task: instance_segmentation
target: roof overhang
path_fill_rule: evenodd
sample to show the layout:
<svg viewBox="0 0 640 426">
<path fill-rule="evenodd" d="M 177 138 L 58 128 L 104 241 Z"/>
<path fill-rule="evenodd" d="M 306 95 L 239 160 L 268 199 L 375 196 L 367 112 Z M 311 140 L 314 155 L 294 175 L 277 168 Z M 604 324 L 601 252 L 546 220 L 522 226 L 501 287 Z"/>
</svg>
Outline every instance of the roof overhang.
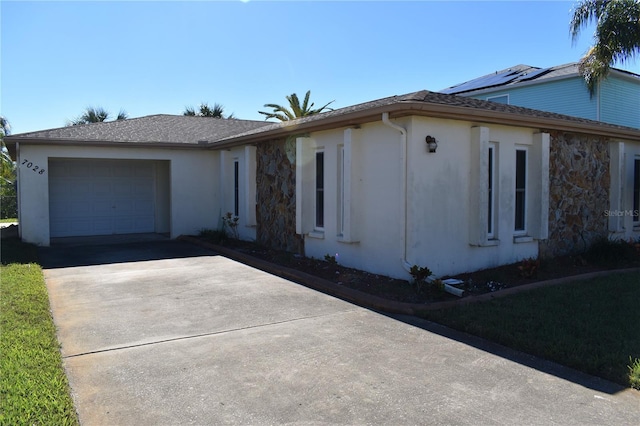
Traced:
<svg viewBox="0 0 640 426">
<path fill-rule="evenodd" d="M 227 149 L 238 145 L 253 144 L 294 135 L 327 130 L 353 127 L 372 122 L 381 121 L 383 113 L 388 113 L 392 119 L 409 116 L 419 116 L 466 121 L 476 124 L 493 124 L 524 127 L 542 130 L 552 130 L 587 134 L 640 142 L 640 129 L 630 128 L 549 113 L 534 114 L 457 105 L 415 100 L 403 100 L 333 115 L 329 113 L 281 123 L 264 130 L 258 130 L 206 143 L 145 142 L 127 141 L 87 140 L 39 138 L 16 136 L 9 136 L 4 139 L 11 156 L 15 158 L 16 144 L 69 146 L 86 147 L 156 148 L 185 150 L 210 149 Z"/>
<path fill-rule="evenodd" d="M 72 139 L 42 138 L 16 137 L 8 136 L 4 138 L 5 144 L 12 158 L 16 159 L 16 150 L 18 145 L 41 145 L 45 146 L 50 145 L 60 146 L 95 147 L 143 148 L 156 148 L 188 150 L 191 149 L 201 149 L 207 145 L 201 144 L 190 144 L 170 142 L 141 142 L 93 140 L 76 140 Z"/>
<path fill-rule="evenodd" d="M 420 116 L 485 123 L 534 128 L 544 130 L 553 130 L 577 133 L 584 133 L 607 137 L 636 141 L 640 142 L 640 130 L 590 121 L 571 121 L 563 118 L 541 117 L 507 112 L 422 102 L 402 102 L 313 121 L 298 123 L 254 134 L 228 138 L 208 145 L 214 149 L 224 149 L 243 144 L 253 144 L 292 135 L 341 128 L 347 128 L 381 120 L 382 113 L 387 112 L 391 118 L 397 118 L 409 116 Z"/>
</svg>

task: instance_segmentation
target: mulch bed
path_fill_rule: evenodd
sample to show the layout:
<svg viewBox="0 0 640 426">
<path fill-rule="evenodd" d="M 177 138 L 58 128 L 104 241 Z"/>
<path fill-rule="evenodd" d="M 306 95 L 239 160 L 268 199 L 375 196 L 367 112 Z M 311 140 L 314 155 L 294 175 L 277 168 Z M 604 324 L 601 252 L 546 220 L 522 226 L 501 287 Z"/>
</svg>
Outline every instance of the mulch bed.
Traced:
<svg viewBox="0 0 640 426">
<path fill-rule="evenodd" d="M 433 285 L 425 284 L 417 286 L 406 280 L 402 280 L 345 267 L 330 260 L 309 258 L 287 252 L 267 248 L 251 242 L 230 239 L 223 242 L 223 247 L 278 265 L 297 270 L 319 277 L 345 287 L 353 289 L 389 300 L 407 303 L 428 303 L 459 299 L 457 297 L 445 292 Z M 479 295 L 531 283 L 610 269 L 640 267 L 640 253 L 637 259 L 631 261 L 617 262 L 601 265 L 587 262 L 583 256 L 564 256 L 538 262 L 530 260 L 489 269 L 456 275 L 453 277 L 465 282 L 460 288 L 464 289 L 466 295 Z M 213 242 L 204 238 L 200 238 L 204 241 Z"/>
</svg>

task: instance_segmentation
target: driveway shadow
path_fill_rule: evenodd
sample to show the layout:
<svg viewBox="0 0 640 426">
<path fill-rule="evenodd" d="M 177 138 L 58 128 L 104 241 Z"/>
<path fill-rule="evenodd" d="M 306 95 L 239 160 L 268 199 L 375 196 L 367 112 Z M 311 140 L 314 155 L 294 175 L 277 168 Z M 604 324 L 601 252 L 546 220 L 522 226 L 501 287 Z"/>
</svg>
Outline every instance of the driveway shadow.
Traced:
<svg viewBox="0 0 640 426">
<path fill-rule="evenodd" d="M 405 323 L 473 347 L 511 361 L 580 385 L 593 390 L 612 395 L 629 389 L 628 388 L 601 378 L 589 375 L 568 367 L 521 352 L 509 348 L 498 344 L 433 322 L 409 315 L 386 314 L 382 314 Z"/>
<path fill-rule="evenodd" d="M 40 247 L 37 251 L 41 266 L 45 269 L 132 262 L 218 255 L 213 251 L 184 242 L 165 239 L 166 240 L 117 243 L 110 243 L 86 245 L 53 245 L 49 247 Z"/>
</svg>

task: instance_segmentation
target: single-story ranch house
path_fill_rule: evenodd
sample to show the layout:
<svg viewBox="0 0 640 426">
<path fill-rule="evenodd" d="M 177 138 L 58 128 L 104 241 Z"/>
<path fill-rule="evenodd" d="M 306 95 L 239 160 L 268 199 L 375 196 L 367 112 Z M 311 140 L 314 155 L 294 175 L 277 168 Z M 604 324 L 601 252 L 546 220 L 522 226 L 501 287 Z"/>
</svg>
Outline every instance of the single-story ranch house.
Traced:
<svg viewBox="0 0 640 426">
<path fill-rule="evenodd" d="M 60 237 L 152 232 L 168 234 L 171 238 L 219 227 L 226 211 L 238 216 L 241 238 L 319 258 L 329 253 L 345 266 L 407 279 L 410 265 L 429 267 L 438 277 L 506 264 L 537 256 L 552 256 L 580 252 L 598 237 L 640 238 L 640 130 L 616 125 L 447 94 L 421 91 L 400 96 L 389 97 L 283 123 L 161 115 L 12 135 L 4 139 L 18 165 L 20 234 L 24 241 L 46 246 Z"/>
</svg>

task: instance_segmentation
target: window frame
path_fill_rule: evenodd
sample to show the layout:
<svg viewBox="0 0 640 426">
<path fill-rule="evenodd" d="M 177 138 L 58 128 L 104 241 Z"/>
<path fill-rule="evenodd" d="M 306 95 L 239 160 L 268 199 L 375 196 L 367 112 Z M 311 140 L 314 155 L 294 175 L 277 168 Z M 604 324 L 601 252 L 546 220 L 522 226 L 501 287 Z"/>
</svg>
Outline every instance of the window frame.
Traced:
<svg viewBox="0 0 640 426">
<path fill-rule="evenodd" d="M 315 214 L 314 221 L 314 230 L 324 230 L 325 220 L 325 181 L 324 177 L 325 173 L 325 153 L 324 149 L 317 149 L 315 153 L 314 164 L 314 210 Z M 318 162 L 320 158 L 322 162 Z"/>
<path fill-rule="evenodd" d="M 526 235 L 527 231 L 527 211 L 528 205 L 527 201 L 529 169 L 528 168 L 529 157 L 528 148 L 519 146 L 515 150 L 514 184 L 514 235 Z M 519 153 L 524 153 L 524 170 L 522 170 L 523 175 L 522 178 L 523 182 L 519 182 L 519 170 L 520 161 L 518 157 Z M 521 208 L 518 200 L 520 198 L 521 200 Z M 519 187 L 519 183 L 522 185 Z"/>
<path fill-rule="evenodd" d="M 640 226 L 640 156 L 636 156 L 634 159 L 633 181 L 632 210 L 632 222 L 634 227 Z"/>
<path fill-rule="evenodd" d="M 496 208 L 496 172 L 497 144 L 494 142 L 490 142 L 487 149 L 488 155 L 488 182 L 487 180 L 488 203 L 487 207 L 488 211 L 487 230 L 487 239 L 494 239 L 496 235 L 495 225 L 496 221 L 495 220 L 496 216 L 495 212 Z"/>
<path fill-rule="evenodd" d="M 501 95 L 489 96 L 485 99 L 488 101 L 499 103 L 503 104 L 510 105 L 510 98 L 509 94 L 503 94 Z M 506 102 L 503 102 L 497 101 L 495 100 L 500 98 L 506 98 Z"/>
<path fill-rule="evenodd" d="M 234 216 L 239 217 L 240 197 L 240 192 L 239 169 L 239 159 L 235 158 L 234 161 L 234 179 L 233 177 L 234 187 L 233 189 L 234 193 L 234 205 L 233 203 L 234 211 Z"/>
<path fill-rule="evenodd" d="M 345 148 L 343 144 L 339 145 L 337 150 L 338 156 L 337 178 L 338 186 L 338 193 L 337 195 L 338 207 L 337 211 L 338 215 L 337 221 L 338 225 L 338 235 L 343 236 L 345 232 L 345 158 Z"/>
</svg>

